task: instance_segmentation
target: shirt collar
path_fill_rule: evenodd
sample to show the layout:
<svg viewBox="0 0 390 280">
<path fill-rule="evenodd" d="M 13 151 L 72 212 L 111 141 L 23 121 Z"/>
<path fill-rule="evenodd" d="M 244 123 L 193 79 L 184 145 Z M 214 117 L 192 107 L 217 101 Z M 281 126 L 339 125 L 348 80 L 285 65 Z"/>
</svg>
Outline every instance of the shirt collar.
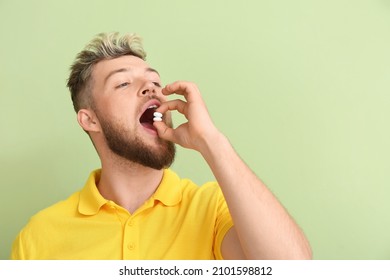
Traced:
<svg viewBox="0 0 390 280">
<path fill-rule="evenodd" d="M 100 194 L 96 185 L 100 181 L 101 169 L 92 171 L 84 187 L 80 193 L 80 199 L 78 207 L 79 213 L 86 215 L 93 215 L 97 214 L 102 206 L 109 201 Z M 181 201 L 182 195 L 180 185 L 180 179 L 176 173 L 169 169 L 164 169 L 163 177 L 158 188 L 151 198 L 153 200 L 157 200 L 167 206 L 173 206 L 177 204 Z"/>
<path fill-rule="evenodd" d="M 92 171 L 84 187 L 80 193 L 80 199 L 78 209 L 81 214 L 88 215 L 93 215 L 97 214 L 99 210 L 102 206 L 108 202 L 100 193 L 97 188 L 96 183 L 100 181 L 101 169 L 97 169 L 97 170 Z"/>
<path fill-rule="evenodd" d="M 173 206 L 179 203 L 182 198 L 182 194 L 181 190 L 180 185 L 181 180 L 176 173 L 169 169 L 165 169 L 162 180 L 158 188 L 152 197 L 155 200 L 157 200 L 167 206 Z"/>
</svg>

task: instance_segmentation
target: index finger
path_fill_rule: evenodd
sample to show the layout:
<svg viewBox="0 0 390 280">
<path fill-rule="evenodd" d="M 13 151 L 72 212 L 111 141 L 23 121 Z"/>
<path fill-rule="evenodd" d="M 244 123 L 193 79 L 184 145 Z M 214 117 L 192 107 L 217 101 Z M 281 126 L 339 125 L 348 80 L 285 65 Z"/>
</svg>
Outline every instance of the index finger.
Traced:
<svg viewBox="0 0 390 280">
<path fill-rule="evenodd" d="M 178 94 L 184 96 L 185 99 L 190 102 L 195 101 L 201 99 L 201 95 L 199 90 L 195 83 L 182 81 L 177 81 L 175 82 L 167 85 L 162 89 L 162 93 L 165 95 Z"/>
</svg>

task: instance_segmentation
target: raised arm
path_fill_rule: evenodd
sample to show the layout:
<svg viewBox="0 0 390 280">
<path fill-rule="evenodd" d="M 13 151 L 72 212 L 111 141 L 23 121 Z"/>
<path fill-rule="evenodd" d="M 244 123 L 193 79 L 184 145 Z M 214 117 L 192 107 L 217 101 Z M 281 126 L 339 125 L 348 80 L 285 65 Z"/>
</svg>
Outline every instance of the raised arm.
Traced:
<svg viewBox="0 0 390 280">
<path fill-rule="evenodd" d="M 214 126 L 197 86 L 192 83 L 179 81 L 168 85 L 163 90 L 163 94 L 170 95 L 174 93 L 184 96 L 185 101 L 176 99 L 163 103 L 157 110 L 162 113 L 172 110 L 176 110 L 185 116 L 188 121 L 175 128 L 169 128 L 162 122 L 154 123 L 160 137 L 178 144 L 186 148 L 194 149 L 202 155 L 210 167 L 223 192 L 235 226 L 226 235 L 222 244 L 222 254 L 225 259 L 308 259 L 312 257 L 309 244 L 303 233 L 284 208 L 265 185 L 240 158 L 224 135 Z"/>
</svg>

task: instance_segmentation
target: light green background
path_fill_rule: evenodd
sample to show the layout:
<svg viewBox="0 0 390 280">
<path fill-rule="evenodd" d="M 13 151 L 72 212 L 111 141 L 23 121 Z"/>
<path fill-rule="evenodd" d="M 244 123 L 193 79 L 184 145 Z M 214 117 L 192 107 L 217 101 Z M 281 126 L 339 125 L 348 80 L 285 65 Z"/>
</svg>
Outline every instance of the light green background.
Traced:
<svg viewBox="0 0 390 280">
<path fill-rule="evenodd" d="M 182 1 L 178 0 L 110 1 L 26 1 L 0 0 L 0 186 L 1 190 L 0 233 L 0 258 L 7 259 L 13 239 L 31 215 L 81 188 L 91 170 L 99 166 L 99 161 L 87 136 L 78 126 L 65 83 L 69 67 L 75 56 L 95 34 L 106 31 L 137 32 L 143 37 L 149 64 L 160 71 L 164 84 L 179 79 L 194 81 L 199 85 L 216 124 L 229 138 L 240 155 L 265 182 L 290 212 L 308 236 L 316 259 L 390 259 L 390 148 L 389 113 L 390 102 L 390 2 L 383 0 L 288 0 L 216 1 L 208 0 Z M 197 184 L 214 179 L 200 155 L 179 148 L 178 157 L 173 167 L 181 176 L 192 178 Z"/>
</svg>

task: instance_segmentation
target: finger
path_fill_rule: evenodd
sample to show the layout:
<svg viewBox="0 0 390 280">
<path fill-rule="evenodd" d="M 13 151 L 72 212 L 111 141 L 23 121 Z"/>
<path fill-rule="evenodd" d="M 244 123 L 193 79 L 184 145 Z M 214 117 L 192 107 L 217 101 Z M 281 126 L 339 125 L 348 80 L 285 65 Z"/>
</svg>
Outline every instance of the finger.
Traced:
<svg viewBox="0 0 390 280">
<path fill-rule="evenodd" d="M 170 141 L 175 143 L 174 129 L 168 126 L 163 122 L 154 122 L 153 124 L 156 129 L 159 136 L 161 138 L 165 140 Z"/>
<path fill-rule="evenodd" d="M 162 93 L 165 95 L 169 95 L 174 93 L 177 94 L 184 96 L 186 100 L 190 101 L 194 101 L 200 99 L 201 97 L 200 92 L 198 88 L 194 83 L 182 81 L 177 81 L 175 82 L 167 85 L 162 89 Z"/>
<path fill-rule="evenodd" d="M 188 92 L 193 91 L 199 91 L 194 83 L 183 81 L 176 81 L 174 82 L 166 85 L 162 90 L 163 94 L 168 95 L 174 93 L 182 95 L 186 95 Z"/>
<path fill-rule="evenodd" d="M 172 100 L 162 103 L 156 110 L 156 112 L 159 112 L 163 114 L 168 111 L 176 110 L 177 111 L 185 115 L 186 115 L 186 107 L 187 103 L 186 102 L 182 100 L 176 99 L 177 100 Z"/>
</svg>

